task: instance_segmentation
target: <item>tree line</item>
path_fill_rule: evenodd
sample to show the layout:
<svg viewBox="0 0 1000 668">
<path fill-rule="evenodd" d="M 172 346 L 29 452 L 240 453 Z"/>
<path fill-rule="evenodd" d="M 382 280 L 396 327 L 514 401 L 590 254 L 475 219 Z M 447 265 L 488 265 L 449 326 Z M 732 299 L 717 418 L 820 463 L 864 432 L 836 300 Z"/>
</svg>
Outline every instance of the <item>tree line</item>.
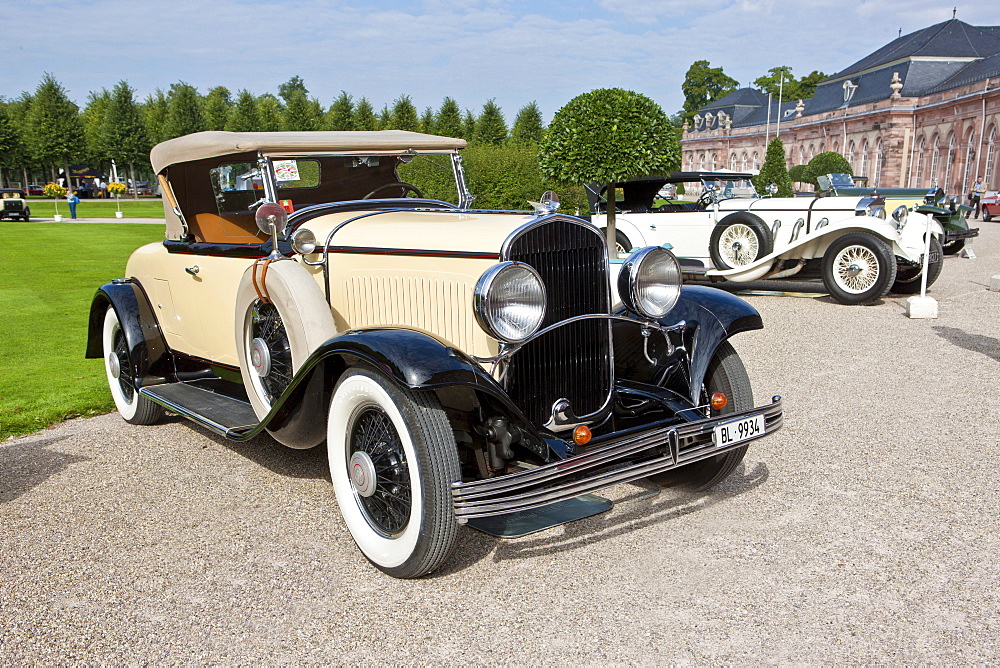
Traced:
<svg viewBox="0 0 1000 668">
<path fill-rule="evenodd" d="M 303 80 L 296 75 L 278 87 L 277 95 L 270 93 L 256 94 L 244 88 L 234 94 L 224 86 L 213 87 L 204 95 L 185 81 L 171 84 L 167 90 L 158 89 L 140 102 L 128 81 L 120 81 L 112 88 L 90 93 L 82 110 L 69 97 L 63 85 L 47 72 L 33 93 L 26 92 L 11 100 L 0 98 L 0 184 L 19 181 L 24 185 L 37 179 L 55 181 L 61 169 L 68 175 L 70 165 L 85 164 L 108 172 L 112 160 L 136 182 L 136 172 L 149 172 L 148 154 L 152 146 L 168 139 L 204 130 L 253 131 L 368 130 L 394 129 L 415 131 L 467 139 L 471 145 L 530 145 L 540 141 L 545 128 L 540 110 L 534 101 L 519 109 L 510 127 L 500 107 L 490 98 L 478 112 L 461 108 L 455 99 L 446 96 L 438 108 L 427 107 L 420 113 L 408 95 L 402 95 L 377 112 L 368 97 L 356 98 L 344 91 L 327 107 L 310 94 Z"/>
</svg>

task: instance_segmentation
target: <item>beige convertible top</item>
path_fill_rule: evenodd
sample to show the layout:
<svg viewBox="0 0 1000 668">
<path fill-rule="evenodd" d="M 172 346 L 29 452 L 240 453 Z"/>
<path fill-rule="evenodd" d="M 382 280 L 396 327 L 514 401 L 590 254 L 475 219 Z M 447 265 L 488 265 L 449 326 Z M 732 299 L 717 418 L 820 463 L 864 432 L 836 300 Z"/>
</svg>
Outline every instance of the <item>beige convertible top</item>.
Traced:
<svg viewBox="0 0 1000 668">
<path fill-rule="evenodd" d="M 154 171 L 158 174 L 172 164 L 247 152 L 287 156 L 324 153 L 362 153 L 402 152 L 410 149 L 425 153 L 445 153 L 466 147 L 466 140 L 399 130 L 382 131 L 240 132 L 208 131 L 196 133 L 168 140 L 153 147 L 150 157 Z"/>
</svg>

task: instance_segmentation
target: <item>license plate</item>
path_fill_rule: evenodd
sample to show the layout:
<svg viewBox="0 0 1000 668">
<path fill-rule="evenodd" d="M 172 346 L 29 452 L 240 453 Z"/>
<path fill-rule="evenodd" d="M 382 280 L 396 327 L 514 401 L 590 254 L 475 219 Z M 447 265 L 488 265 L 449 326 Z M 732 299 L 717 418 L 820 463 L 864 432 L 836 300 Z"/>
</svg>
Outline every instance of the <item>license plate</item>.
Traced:
<svg viewBox="0 0 1000 668">
<path fill-rule="evenodd" d="M 714 427 L 714 439 L 716 447 L 723 447 L 764 435 L 765 431 L 764 416 L 760 414 L 719 424 Z"/>
</svg>

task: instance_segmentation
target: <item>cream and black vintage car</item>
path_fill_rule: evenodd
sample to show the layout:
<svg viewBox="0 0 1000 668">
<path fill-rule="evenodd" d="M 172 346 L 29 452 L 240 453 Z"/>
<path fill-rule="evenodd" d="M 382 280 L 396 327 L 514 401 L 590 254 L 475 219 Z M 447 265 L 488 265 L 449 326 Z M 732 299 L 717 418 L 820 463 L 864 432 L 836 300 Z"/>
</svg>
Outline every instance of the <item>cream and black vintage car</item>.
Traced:
<svg viewBox="0 0 1000 668">
<path fill-rule="evenodd" d="M 19 219 L 25 222 L 30 222 L 30 208 L 27 203 L 22 190 L 18 188 L 0 188 L 0 221 L 6 218 L 15 219 Z"/>
<path fill-rule="evenodd" d="M 620 264 L 609 263 L 607 248 L 597 227 L 557 211 L 551 197 L 530 213 L 471 210 L 459 153 L 465 141 L 402 131 L 371 132 L 247 133 L 205 132 L 156 145 L 150 157 L 165 199 L 166 239 L 134 251 L 124 276 L 99 288 L 90 311 L 87 357 L 103 357 L 113 399 L 126 422 L 149 425 L 170 410 L 238 442 L 265 431 L 289 447 L 303 449 L 327 443 L 332 483 L 345 522 L 365 557 L 393 577 L 415 577 L 430 572 L 447 559 L 461 524 L 548 507 L 615 484 L 646 478 L 704 488 L 731 474 L 751 441 L 781 427 L 781 398 L 755 408 L 746 371 L 728 338 L 763 326 L 758 312 L 737 297 L 706 287 L 683 287 L 675 256 L 660 246 L 640 249 Z M 414 160 L 437 161 L 454 178 L 458 204 L 425 198 L 418 185 L 402 181 L 399 168 Z"/>
</svg>

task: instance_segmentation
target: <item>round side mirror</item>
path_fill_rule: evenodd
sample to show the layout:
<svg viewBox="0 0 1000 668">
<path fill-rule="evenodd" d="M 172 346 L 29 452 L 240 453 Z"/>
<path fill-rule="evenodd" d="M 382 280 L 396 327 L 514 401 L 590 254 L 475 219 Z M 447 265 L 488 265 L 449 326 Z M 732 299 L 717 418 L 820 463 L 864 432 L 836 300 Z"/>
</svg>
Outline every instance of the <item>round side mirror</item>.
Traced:
<svg viewBox="0 0 1000 668">
<path fill-rule="evenodd" d="M 768 194 L 773 196 L 774 195 L 778 192 L 778 187 L 775 183 L 771 183 L 765 189 Z"/>
<path fill-rule="evenodd" d="M 263 203 L 257 210 L 255 216 L 255 220 L 260 230 L 266 233 L 270 234 L 272 224 L 274 227 L 275 233 L 279 235 L 283 233 L 287 225 L 288 215 L 284 208 L 277 204 L 273 203 Z"/>
</svg>

